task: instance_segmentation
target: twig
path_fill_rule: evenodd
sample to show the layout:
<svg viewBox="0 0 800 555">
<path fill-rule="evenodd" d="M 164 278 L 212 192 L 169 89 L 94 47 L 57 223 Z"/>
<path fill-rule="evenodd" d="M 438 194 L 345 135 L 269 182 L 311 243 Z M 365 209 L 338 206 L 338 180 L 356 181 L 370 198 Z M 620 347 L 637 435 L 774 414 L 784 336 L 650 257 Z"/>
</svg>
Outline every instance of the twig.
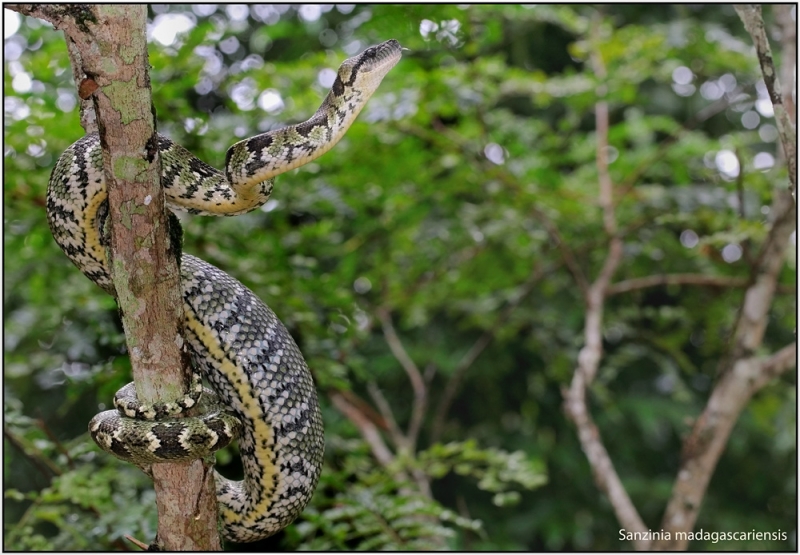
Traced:
<svg viewBox="0 0 800 555">
<path fill-rule="evenodd" d="M 543 276 L 553 271 L 557 266 L 544 271 L 540 266 L 536 265 L 527 280 L 522 285 L 515 299 L 507 304 L 487 330 L 479 337 L 462 357 L 454 369 L 446 385 L 436 410 L 431 430 L 431 442 L 434 443 L 440 440 L 443 431 L 445 419 L 454 399 L 460 388 L 467 371 L 496 336 L 496 332 L 507 322 L 513 313 L 533 290 L 536 284 Z"/>
<path fill-rule="evenodd" d="M 748 90 L 744 86 L 728 94 L 724 95 L 696 113 L 691 119 L 682 124 L 681 128 L 674 132 L 659 143 L 656 150 L 652 155 L 642 162 L 620 181 L 617 187 L 617 204 L 630 193 L 647 170 L 652 167 L 654 163 L 661 159 L 670 147 L 687 133 L 710 118 L 722 112 L 731 105 L 731 99 L 736 99 L 742 91 Z"/>
<path fill-rule="evenodd" d="M 582 296 L 585 300 L 588 294 L 589 284 L 583 271 L 578 263 L 575 255 L 568 243 L 564 241 L 556 224 L 540 209 L 534 206 L 533 211 L 534 217 L 542 224 L 553 242 L 561 254 L 562 259 L 573 277 L 580 290 Z"/>
<path fill-rule="evenodd" d="M 596 164 L 598 173 L 599 189 L 599 200 L 603 213 L 603 221 L 605 230 L 608 236 L 613 238 L 616 234 L 617 228 L 613 203 L 613 184 L 609 173 L 608 162 L 608 149 L 609 113 L 608 104 L 604 99 L 596 103 L 595 107 L 596 135 Z M 595 59 L 594 66 L 598 78 L 605 79 L 606 73 L 598 52 L 594 50 L 591 55 Z M 604 97 L 606 93 L 606 85 L 599 85 L 597 93 L 599 97 Z"/>
<path fill-rule="evenodd" d="M 396 448 L 403 448 L 407 446 L 407 439 L 398 425 L 394 417 L 393 413 L 389 404 L 382 392 L 375 382 L 371 381 L 367 384 L 367 389 L 370 396 L 373 400 L 387 425 L 390 436 Z"/>
<path fill-rule="evenodd" d="M 127 534 L 123 537 L 144 551 L 148 551 L 150 547 L 146 544 L 135 538 Z"/>
<path fill-rule="evenodd" d="M 724 288 L 727 287 L 744 287 L 749 281 L 744 278 L 720 276 L 711 276 L 700 274 L 665 274 L 663 275 L 655 275 L 638 278 L 633 278 L 615 283 L 608 288 L 606 292 L 607 296 L 611 296 L 629 292 L 634 290 L 663 285 L 697 285 Z"/>
<path fill-rule="evenodd" d="M 28 443 L 19 437 L 6 426 L 3 426 L 3 432 L 4 438 L 13 446 L 19 450 L 48 481 L 54 476 L 60 476 L 63 472 L 54 462 L 40 452 L 34 447 L 25 443 Z"/>
<path fill-rule="evenodd" d="M 381 306 L 376 312 L 382 326 L 384 336 L 393 354 L 405 371 L 412 386 L 414 397 L 408 431 L 405 436 L 406 442 L 405 446 L 410 452 L 414 452 L 419 433 L 427 406 L 427 388 L 419 369 L 407 353 L 395 331 L 389 311 Z"/>
<path fill-rule="evenodd" d="M 350 420 L 356 427 L 359 431 L 362 437 L 367 443 L 376 459 L 382 466 L 387 467 L 394 461 L 394 456 L 384 442 L 378 429 L 372 421 L 368 418 L 357 408 L 352 404 L 338 391 L 330 391 L 329 398 L 336 408 Z"/>
<path fill-rule="evenodd" d="M 662 274 L 630 279 L 618 282 L 609 286 L 606 291 L 606 296 L 612 296 L 636 290 L 663 285 L 694 285 L 719 288 L 738 288 L 745 287 L 751 282 L 747 278 L 720 276 L 714 276 L 699 274 Z M 777 292 L 782 293 L 793 293 L 795 288 L 778 285 Z"/>
<path fill-rule="evenodd" d="M 430 361 L 426 366 L 425 370 L 423 374 L 423 378 L 426 385 L 430 385 L 431 382 L 436 373 L 437 368 L 435 364 Z"/>
<path fill-rule="evenodd" d="M 735 180 L 736 185 L 738 209 L 737 214 L 740 220 L 744 222 L 746 220 L 745 201 L 745 191 L 744 187 L 745 175 L 745 169 L 739 148 L 734 148 L 734 156 L 736 157 L 739 170 Z M 751 252 L 751 242 L 749 238 L 746 238 L 740 242 L 744 259 L 748 267 L 752 267 L 754 262 Z"/>
<path fill-rule="evenodd" d="M 351 405 L 373 424 L 378 429 L 388 431 L 389 425 L 386 420 L 380 412 L 375 410 L 370 404 L 350 390 L 342 389 L 333 389 L 340 395 L 344 397 L 345 401 Z"/>
<path fill-rule="evenodd" d="M 734 331 L 731 359 L 750 357 L 760 347 L 767 324 L 767 316 L 775 293 L 779 273 L 789 247 L 790 236 L 796 227 L 796 205 L 790 193 L 784 189 L 776 191 L 770 212 L 774 219 L 766 239 L 763 244 L 753 271 L 753 284 L 746 290 L 742 305 Z"/>
<path fill-rule="evenodd" d="M 68 450 L 49 427 L 44 419 L 40 417 L 36 419 L 36 424 L 48 437 L 53 443 L 56 448 L 65 458 L 70 469 L 74 469 L 75 465 L 74 461 L 70 455 Z"/>
<path fill-rule="evenodd" d="M 773 106 L 776 123 L 789 170 L 790 189 L 794 195 L 796 190 L 797 154 L 796 132 L 791 119 L 783 102 L 782 88 L 774 63 L 761 12 L 761 6 L 752 4 L 735 5 L 736 11 L 753 41 L 766 87 Z"/>
<path fill-rule="evenodd" d="M 778 351 L 769 357 L 760 358 L 760 370 L 758 376 L 753 382 L 753 389 L 757 391 L 778 376 L 797 365 L 797 343 L 795 342 Z"/>
<path fill-rule="evenodd" d="M 401 457 L 404 455 L 413 456 L 414 452 L 414 445 L 410 444 L 408 437 L 404 435 L 395 421 L 389 404 L 376 384 L 371 381 L 368 385 L 368 391 L 375 402 L 388 425 L 390 435 Z M 411 471 L 418 488 L 421 493 L 429 498 L 433 498 L 430 488 L 430 481 L 427 475 L 419 468 L 412 467 Z M 402 473 L 397 476 L 407 480 L 406 474 Z"/>
</svg>

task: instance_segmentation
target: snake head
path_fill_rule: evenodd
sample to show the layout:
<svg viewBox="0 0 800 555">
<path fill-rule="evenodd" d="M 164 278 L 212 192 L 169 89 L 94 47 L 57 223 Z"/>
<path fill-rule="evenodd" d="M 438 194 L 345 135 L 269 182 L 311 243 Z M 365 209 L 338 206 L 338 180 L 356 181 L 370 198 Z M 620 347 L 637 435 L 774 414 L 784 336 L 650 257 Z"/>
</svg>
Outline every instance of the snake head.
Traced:
<svg viewBox="0 0 800 555">
<path fill-rule="evenodd" d="M 345 94 L 348 89 L 353 89 L 370 94 L 377 88 L 383 78 L 397 63 L 401 59 L 402 48 L 397 40 L 391 39 L 378 45 L 368 48 L 360 54 L 344 61 L 339 68 L 336 80 L 331 91 L 338 96 Z"/>
</svg>

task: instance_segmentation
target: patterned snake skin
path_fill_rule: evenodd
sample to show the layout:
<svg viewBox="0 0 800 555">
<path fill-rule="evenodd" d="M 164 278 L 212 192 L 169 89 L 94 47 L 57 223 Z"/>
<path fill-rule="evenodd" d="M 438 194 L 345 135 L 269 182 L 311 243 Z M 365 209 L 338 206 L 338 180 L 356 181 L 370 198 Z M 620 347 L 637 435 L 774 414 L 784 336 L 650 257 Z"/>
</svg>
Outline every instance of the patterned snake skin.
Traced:
<svg viewBox="0 0 800 555">
<path fill-rule="evenodd" d="M 100 447 L 118 457 L 144 467 L 155 462 L 187 460 L 208 455 L 237 437 L 244 467 L 244 481 L 234 482 L 216 474 L 218 506 L 224 537 L 237 542 L 251 542 L 272 535 L 294 521 L 310 500 L 320 475 L 324 444 L 322 421 L 312 377 L 295 342 L 275 314 L 246 287 L 217 268 L 191 255 L 182 255 L 181 272 L 186 323 L 184 332 L 195 368 L 214 388 L 204 392 L 200 378 L 195 376 L 191 394 L 171 403 L 145 406 L 138 403 L 131 383 L 115 396 L 116 409 L 98 414 L 89 425 L 90 433 Z M 401 57 L 401 46 L 392 39 L 345 61 L 325 101 L 309 121 L 240 141 L 228 150 L 224 172 L 215 170 L 163 136 L 159 136 L 163 183 L 169 208 L 204 215 L 237 215 L 264 205 L 272 190 L 274 177 L 321 156 L 337 143 L 385 76 Z M 99 137 L 90 134 L 73 144 L 60 158 L 50 178 L 47 200 L 48 221 L 57 244 L 88 278 L 113 295 L 114 289 L 107 265 L 102 229 L 108 212 L 106 188 Z M 203 411 L 200 417 L 176 418 L 183 410 L 197 405 Z"/>
</svg>

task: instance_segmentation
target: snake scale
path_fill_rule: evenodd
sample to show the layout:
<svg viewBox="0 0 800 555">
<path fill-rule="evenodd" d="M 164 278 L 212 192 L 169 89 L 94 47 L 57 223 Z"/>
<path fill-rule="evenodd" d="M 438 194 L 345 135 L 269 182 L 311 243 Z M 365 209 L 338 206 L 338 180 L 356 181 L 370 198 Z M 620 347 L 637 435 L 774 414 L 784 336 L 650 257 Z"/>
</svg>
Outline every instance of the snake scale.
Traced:
<svg viewBox="0 0 800 555">
<path fill-rule="evenodd" d="M 142 405 L 136 400 L 135 386 L 129 383 L 114 396 L 116 409 L 97 414 L 88 427 L 91 435 L 102 449 L 144 468 L 155 462 L 186 460 L 208 455 L 238 437 L 244 472 L 243 481 L 233 481 L 216 474 L 218 509 L 224 538 L 240 543 L 266 538 L 293 522 L 310 500 L 320 475 L 324 445 L 321 415 L 311 374 L 295 342 L 275 314 L 246 287 L 222 271 L 196 257 L 183 254 L 180 267 L 186 321 L 184 335 L 188 343 L 195 372 L 191 391 L 185 398 L 157 405 Z M 223 173 L 211 167 L 165 137 L 158 135 L 166 202 L 170 209 L 204 215 L 237 215 L 264 205 L 272 190 L 274 177 L 320 157 L 339 141 L 387 73 L 401 58 L 400 43 L 391 39 L 343 62 L 329 94 L 308 121 L 242 140 L 228 149 Z M 61 155 L 52 173 L 47 194 L 47 213 L 51 232 L 62 250 L 89 279 L 111 294 L 115 294 L 106 260 L 106 242 L 103 231 L 108 209 L 100 139 L 94 133 L 79 140 Z M 181 418 L 179 413 L 197 404 L 201 417 Z M 203 388 L 201 376 L 211 384 L 213 391 Z"/>
</svg>

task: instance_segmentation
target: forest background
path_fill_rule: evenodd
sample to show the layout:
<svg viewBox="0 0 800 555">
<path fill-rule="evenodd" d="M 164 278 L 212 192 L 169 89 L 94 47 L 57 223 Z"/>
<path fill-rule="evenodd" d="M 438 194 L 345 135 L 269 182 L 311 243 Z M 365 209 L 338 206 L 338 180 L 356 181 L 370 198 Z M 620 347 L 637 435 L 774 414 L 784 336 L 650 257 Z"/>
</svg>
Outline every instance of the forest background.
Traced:
<svg viewBox="0 0 800 555">
<path fill-rule="evenodd" d="M 250 549 L 336 549 L 627 550 L 642 546 L 621 538 L 620 531 L 673 529 L 678 474 L 702 454 L 702 417 L 739 360 L 758 361 L 763 383 L 745 395 L 693 526 L 708 532 L 769 532 L 767 539 L 699 539 L 689 549 L 797 550 L 796 375 L 792 368 L 796 305 L 796 235 L 776 237 L 784 199 L 789 180 L 779 129 L 750 37 L 732 5 L 648 6 L 153 5 L 148 26 L 152 83 L 159 130 L 218 168 L 235 140 L 308 118 L 330 86 L 330 71 L 367 46 L 395 37 L 408 50 L 341 143 L 325 157 L 277 179 L 272 199 L 258 212 L 234 218 L 184 218 L 185 249 L 243 281 L 279 315 L 300 346 L 317 381 L 326 425 L 326 456 L 321 485 L 309 508 L 292 527 Z M 4 546 L 8 549 L 67 550 L 123 548 L 125 534 L 152 539 L 156 520 L 152 491 L 143 473 L 99 452 L 86 433 L 86 423 L 131 376 L 115 302 L 73 268 L 49 235 L 44 208 L 46 182 L 59 154 L 83 134 L 63 35 L 41 20 L 4 11 Z M 775 6 L 763 11 L 779 74 L 793 89 L 796 63 L 794 8 Z M 764 306 L 762 342 L 745 354 L 740 349 L 741 307 L 770 260 L 777 293 Z M 233 478 L 240 470 L 234 449 L 218 454 L 218 469 Z M 783 97 L 793 120 L 793 96 Z"/>
</svg>

